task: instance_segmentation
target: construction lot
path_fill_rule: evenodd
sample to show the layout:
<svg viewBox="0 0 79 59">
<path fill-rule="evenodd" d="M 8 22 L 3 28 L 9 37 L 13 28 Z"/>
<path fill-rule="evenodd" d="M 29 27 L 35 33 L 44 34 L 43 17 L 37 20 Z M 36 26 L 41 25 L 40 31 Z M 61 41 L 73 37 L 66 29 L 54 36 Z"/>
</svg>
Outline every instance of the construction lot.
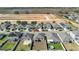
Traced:
<svg viewBox="0 0 79 59">
<path fill-rule="evenodd" d="M 63 19 L 62 19 L 56 15 L 53 15 L 53 14 L 2 14 L 0 15 L 0 22 L 2 20 L 6 21 L 8 20 L 13 22 L 14 21 L 15 24 L 15 21 L 20 20 L 20 21 L 27 21 L 30 22 L 30 21 L 38 21 L 38 22 L 42 22 L 43 21 L 44 22 L 52 21 L 52 22 L 55 21 L 59 23 L 61 22 L 64 22 Z M 29 21 L 28 21 L 29 20 Z M 3 21 L 2 22 L 3 22 Z"/>
</svg>

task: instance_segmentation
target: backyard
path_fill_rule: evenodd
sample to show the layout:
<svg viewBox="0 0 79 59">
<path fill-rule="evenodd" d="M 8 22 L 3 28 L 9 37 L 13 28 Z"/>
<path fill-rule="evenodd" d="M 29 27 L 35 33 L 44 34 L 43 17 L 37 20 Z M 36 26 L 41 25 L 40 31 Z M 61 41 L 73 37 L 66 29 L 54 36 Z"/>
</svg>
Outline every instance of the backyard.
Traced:
<svg viewBox="0 0 79 59">
<path fill-rule="evenodd" d="M 69 51 L 79 51 L 79 46 L 75 43 L 71 42 L 73 43 L 64 43 L 64 45 L 68 52 Z"/>
<path fill-rule="evenodd" d="M 34 42 L 32 49 L 35 50 L 39 51 L 42 50 L 47 50 L 47 47 L 46 40 L 42 40 L 41 42 Z"/>
<path fill-rule="evenodd" d="M 24 43 L 23 39 L 22 42 L 21 40 L 18 46 L 17 45 L 16 51 L 27 51 L 31 49 L 31 44 L 27 45 L 23 45 L 23 41 Z"/>
<path fill-rule="evenodd" d="M 5 50 L 6 51 L 10 50 L 14 47 L 17 42 L 12 41 L 14 42 L 12 42 L 8 40 L 5 44 L 1 49 L 1 50 Z"/>
<path fill-rule="evenodd" d="M 52 48 L 52 50 L 63 50 L 63 49 L 60 43 L 48 43 L 48 49 Z"/>
</svg>

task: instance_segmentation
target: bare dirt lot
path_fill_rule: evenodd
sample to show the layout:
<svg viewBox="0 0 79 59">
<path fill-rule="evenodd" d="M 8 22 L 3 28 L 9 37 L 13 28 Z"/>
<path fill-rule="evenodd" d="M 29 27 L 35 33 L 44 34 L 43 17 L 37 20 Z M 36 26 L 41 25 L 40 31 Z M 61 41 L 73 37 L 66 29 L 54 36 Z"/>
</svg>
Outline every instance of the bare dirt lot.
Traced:
<svg viewBox="0 0 79 59">
<path fill-rule="evenodd" d="M 15 23 L 16 20 L 25 21 L 29 21 L 27 22 L 32 21 L 34 21 L 43 22 L 41 21 L 46 22 L 50 21 L 48 22 L 53 21 L 51 22 L 56 21 L 57 23 L 64 22 L 64 20 L 58 16 L 57 15 L 49 14 L 0 14 L 0 21 L 1 21 L 5 20 L 4 21 L 8 20 L 13 22 L 14 21 Z"/>
<path fill-rule="evenodd" d="M 47 47 L 46 40 L 44 40 L 40 42 L 34 42 L 32 50 L 33 49 L 34 50 L 39 50 L 37 51 L 42 50 L 47 50 Z"/>
<path fill-rule="evenodd" d="M 65 48 L 69 51 L 79 51 L 79 46 L 75 43 L 64 43 Z"/>
</svg>

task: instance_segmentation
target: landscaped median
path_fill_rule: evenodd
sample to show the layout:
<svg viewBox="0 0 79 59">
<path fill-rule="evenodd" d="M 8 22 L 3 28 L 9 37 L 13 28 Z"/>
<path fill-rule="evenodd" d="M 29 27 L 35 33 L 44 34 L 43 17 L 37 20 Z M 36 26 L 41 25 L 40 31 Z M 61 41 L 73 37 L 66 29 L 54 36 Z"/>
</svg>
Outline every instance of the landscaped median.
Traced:
<svg viewBox="0 0 79 59">
<path fill-rule="evenodd" d="M 18 46 L 17 45 L 16 51 L 26 51 L 31 50 L 31 44 L 26 45 L 22 43 L 24 43 L 24 40 L 23 40 L 21 41 L 20 42 Z"/>
<path fill-rule="evenodd" d="M 63 50 L 63 48 L 60 43 L 48 43 L 48 49 L 51 50 Z"/>
</svg>

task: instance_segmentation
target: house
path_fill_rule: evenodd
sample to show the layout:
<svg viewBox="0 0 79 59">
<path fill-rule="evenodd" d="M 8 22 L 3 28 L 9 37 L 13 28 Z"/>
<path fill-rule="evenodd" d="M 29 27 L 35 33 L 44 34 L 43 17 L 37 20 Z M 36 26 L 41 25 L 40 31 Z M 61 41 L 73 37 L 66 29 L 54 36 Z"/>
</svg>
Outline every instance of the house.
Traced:
<svg viewBox="0 0 79 59">
<path fill-rule="evenodd" d="M 72 31 L 70 32 L 70 36 L 71 36 L 73 41 L 79 46 L 79 30 L 75 30 L 77 31 Z"/>
<path fill-rule="evenodd" d="M 6 38 L 12 41 L 16 41 L 21 39 L 22 35 L 22 33 L 18 32 L 11 32 L 8 34 L 8 38 Z"/>
<path fill-rule="evenodd" d="M 49 23 L 39 23 L 38 26 L 36 26 L 39 31 L 43 31 L 41 30 L 46 31 L 51 31 L 52 27 L 53 28 L 51 24 Z"/>
<path fill-rule="evenodd" d="M 74 12 L 68 12 L 68 14 L 65 14 L 64 17 L 72 20 L 76 18 L 76 13 Z"/>
<path fill-rule="evenodd" d="M 65 30 L 67 30 L 71 27 L 69 26 L 68 25 L 64 23 L 60 23 L 60 26 Z"/>
<path fill-rule="evenodd" d="M 45 23 L 47 24 L 44 24 L 46 30 L 47 29 L 48 31 L 52 31 L 50 30 L 54 27 L 49 23 Z"/>
<path fill-rule="evenodd" d="M 78 19 L 77 18 L 78 15 L 76 13 L 72 13 L 70 14 L 69 14 L 68 18 L 72 20 Z"/>
<path fill-rule="evenodd" d="M 79 31 L 77 29 L 76 31 L 72 31 L 71 30 L 70 35 L 73 39 L 74 40 L 78 41 L 79 43 Z"/>
<path fill-rule="evenodd" d="M 43 24 L 39 23 L 38 25 L 37 23 L 37 27 L 36 25 L 37 29 L 43 29 Z"/>
<path fill-rule="evenodd" d="M 23 42 L 24 40 L 23 45 L 25 45 L 32 44 L 33 34 L 29 33 L 23 33 L 22 38 Z"/>
<path fill-rule="evenodd" d="M 35 41 L 39 41 L 39 42 L 43 40 L 45 40 L 45 33 L 38 33 L 34 36 L 33 40 Z"/>
<path fill-rule="evenodd" d="M 22 21 L 21 24 L 22 26 L 26 27 L 27 23 L 27 21 Z"/>
<path fill-rule="evenodd" d="M 20 30 L 21 29 L 25 29 L 27 25 L 27 22 L 25 21 L 20 21 L 18 25 L 17 24 L 17 29 Z"/>
<path fill-rule="evenodd" d="M 29 24 L 25 27 L 26 29 L 26 30 L 31 32 L 33 28 L 33 26 Z"/>
<path fill-rule="evenodd" d="M 17 25 L 17 29 L 19 30 L 24 28 L 24 25 L 23 27 L 20 23 L 20 25 Z"/>
<path fill-rule="evenodd" d="M 15 32 L 16 36 L 19 38 L 21 38 L 23 34 L 24 33 L 19 32 Z"/>
<path fill-rule="evenodd" d="M 20 39 L 16 36 L 8 36 L 7 39 L 11 41 L 18 41 Z"/>
<path fill-rule="evenodd" d="M 77 16 L 78 17 L 74 20 L 79 24 L 79 16 Z"/>
<path fill-rule="evenodd" d="M 0 25 L 0 31 L 3 31 L 4 29 L 3 30 L 2 25 Z"/>
<path fill-rule="evenodd" d="M 23 33 L 22 38 L 23 39 L 27 40 L 25 39 L 29 40 L 32 40 L 33 36 L 33 34 L 29 33 Z"/>
<path fill-rule="evenodd" d="M 61 42 L 61 41 L 58 36 L 57 33 L 47 33 L 46 36 L 47 37 L 47 41 L 48 43 L 57 42 Z"/>
<path fill-rule="evenodd" d="M 51 25 L 52 25 L 54 30 L 62 30 L 62 27 L 60 26 L 56 23 L 52 23 Z"/>
<path fill-rule="evenodd" d="M 7 21 L 5 22 L 4 22 L 0 24 L 0 28 L 3 30 L 9 29 L 9 28 L 11 24 L 11 23 Z"/>
<path fill-rule="evenodd" d="M 9 27 L 11 31 L 17 30 L 17 25 L 15 24 L 11 24 L 11 26 Z"/>
</svg>

